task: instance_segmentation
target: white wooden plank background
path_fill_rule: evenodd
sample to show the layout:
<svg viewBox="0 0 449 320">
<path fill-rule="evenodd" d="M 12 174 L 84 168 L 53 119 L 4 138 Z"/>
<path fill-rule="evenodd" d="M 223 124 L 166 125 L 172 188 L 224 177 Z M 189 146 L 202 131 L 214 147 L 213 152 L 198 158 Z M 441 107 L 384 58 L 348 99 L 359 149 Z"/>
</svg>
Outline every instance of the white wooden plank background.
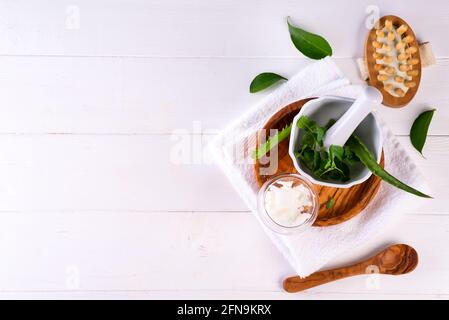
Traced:
<svg viewBox="0 0 449 320">
<path fill-rule="evenodd" d="M 449 193 L 449 174 L 445 167 L 449 160 L 449 49 L 445 34 L 449 26 L 449 2 L 433 0 L 431 5 L 418 1 L 319 1 L 155 0 L 37 1 L 1 0 L 0 5 L 0 260 L 0 298 L 250 298 L 254 299 L 423 298 L 449 298 L 449 211 L 446 204 Z M 386 228 L 381 236 L 332 262 L 331 266 L 355 261 L 390 243 L 405 242 L 415 246 L 420 254 L 420 267 L 410 275 L 395 278 L 381 277 L 374 287 L 363 277 L 345 280 L 293 295 L 283 293 L 280 283 L 292 270 L 263 233 L 250 213 L 218 169 L 210 163 L 176 164 L 169 160 L 173 145 L 171 134 L 176 130 L 205 143 L 216 132 L 270 92 L 250 96 L 248 86 L 253 76 L 262 71 L 275 71 L 290 77 L 308 63 L 291 45 L 284 19 L 290 14 L 295 22 L 323 35 L 332 43 L 336 62 L 352 81 L 360 82 L 354 59 L 361 55 L 365 33 L 366 7 L 371 4 L 378 5 L 382 14 L 397 14 L 409 21 L 421 39 L 431 41 L 438 61 L 436 65 L 425 70 L 419 93 L 408 107 L 396 110 L 385 108 L 379 110 L 426 176 L 435 196 L 428 206 L 405 212 L 400 224 Z M 431 107 L 438 109 L 431 127 L 424 160 L 412 148 L 407 137 L 412 120 L 423 110 Z"/>
</svg>

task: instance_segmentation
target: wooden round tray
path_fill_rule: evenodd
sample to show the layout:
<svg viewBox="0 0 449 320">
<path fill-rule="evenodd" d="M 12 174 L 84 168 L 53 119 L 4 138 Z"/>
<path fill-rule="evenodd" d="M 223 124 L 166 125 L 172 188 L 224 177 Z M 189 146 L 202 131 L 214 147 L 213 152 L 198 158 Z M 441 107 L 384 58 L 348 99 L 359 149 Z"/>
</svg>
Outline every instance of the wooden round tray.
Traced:
<svg viewBox="0 0 449 320">
<path fill-rule="evenodd" d="M 383 104 L 390 107 L 397 108 L 404 107 L 413 99 L 417 92 L 420 84 L 422 69 L 422 64 L 419 50 L 413 54 L 413 58 L 417 58 L 420 62 L 412 68 L 418 70 L 419 70 L 419 75 L 413 78 L 416 83 L 415 87 L 409 89 L 403 97 L 396 97 L 392 95 L 385 90 L 382 82 L 377 79 L 377 71 L 374 70 L 374 66 L 376 65 L 376 61 L 373 56 L 376 49 L 372 46 L 372 42 L 377 39 L 376 33 L 376 29 L 375 27 L 370 30 L 366 39 L 365 48 L 365 59 L 367 68 L 369 75 L 369 79 L 368 81 L 369 85 L 376 87 L 383 95 Z M 408 29 L 403 36 L 412 36 L 415 40 L 409 45 L 419 48 L 419 45 L 416 39 L 416 36 L 409 24 L 401 18 L 392 15 L 388 15 L 381 18 L 378 22 L 382 27 L 384 25 L 386 20 L 392 21 L 393 25 L 397 27 L 403 25 L 407 25 Z"/>
<path fill-rule="evenodd" d="M 317 220 L 315 221 L 314 226 L 329 226 L 338 224 L 348 220 L 355 216 L 363 210 L 375 196 L 379 189 L 380 185 L 380 179 L 373 175 L 363 183 L 349 188 L 337 188 L 315 185 L 317 191 L 319 195 L 320 208 Z M 292 161 L 288 153 L 289 145 L 289 139 L 286 139 L 278 145 L 278 162 L 277 171 L 272 175 L 260 175 L 260 169 L 269 165 L 263 165 L 257 160 L 254 166 L 255 174 L 259 187 L 272 176 L 283 173 L 297 173 Z M 268 121 L 263 128 L 264 130 L 275 129 L 279 130 L 292 123 L 294 116 L 296 116 L 303 105 L 311 99 L 304 99 L 293 103 L 285 107 L 273 115 Z M 327 209 L 325 204 L 332 198 L 335 200 L 332 208 Z M 384 157 L 382 152 L 381 163 L 382 167 L 384 164 Z"/>
</svg>

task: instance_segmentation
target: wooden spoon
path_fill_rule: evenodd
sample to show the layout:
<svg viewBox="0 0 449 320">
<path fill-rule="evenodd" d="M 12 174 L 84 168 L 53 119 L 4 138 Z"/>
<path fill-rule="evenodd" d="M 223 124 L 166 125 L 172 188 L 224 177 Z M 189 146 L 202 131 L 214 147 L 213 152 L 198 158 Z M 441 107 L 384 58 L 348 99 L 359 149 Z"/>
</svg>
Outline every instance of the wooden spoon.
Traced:
<svg viewBox="0 0 449 320">
<path fill-rule="evenodd" d="M 373 257 L 354 265 L 331 270 L 316 272 L 305 278 L 301 278 L 298 276 L 293 276 L 285 279 L 283 285 L 284 289 L 288 292 L 292 293 L 301 291 L 330 282 L 353 276 L 366 274 L 371 272 L 369 271 L 378 268 L 380 274 L 397 275 L 405 274 L 414 270 L 418 263 L 418 255 L 415 249 L 405 244 L 399 244 L 388 247 Z"/>
</svg>

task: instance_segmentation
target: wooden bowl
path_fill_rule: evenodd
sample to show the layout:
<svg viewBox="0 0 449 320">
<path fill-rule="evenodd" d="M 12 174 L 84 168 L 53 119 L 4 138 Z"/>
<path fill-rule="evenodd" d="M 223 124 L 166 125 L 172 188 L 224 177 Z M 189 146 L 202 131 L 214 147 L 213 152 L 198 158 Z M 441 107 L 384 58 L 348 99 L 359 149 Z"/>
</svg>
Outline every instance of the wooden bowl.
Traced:
<svg viewBox="0 0 449 320">
<path fill-rule="evenodd" d="M 389 15 L 381 18 L 378 22 L 382 27 L 384 25 L 386 20 L 391 20 L 393 24 L 396 28 L 402 25 L 406 25 L 408 29 L 403 35 L 403 37 L 410 35 L 415 39 L 408 45 L 418 47 L 418 51 L 412 55 L 413 58 L 417 58 L 420 62 L 418 64 L 413 66 L 413 70 L 418 70 L 419 74 L 413 77 L 413 81 L 416 82 L 416 86 L 407 90 L 406 94 L 402 97 L 397 97 L 392 95 L 387 91 L 384 88 L 383 82 L 377 79 L 378 72 L 373 68 L 376 64 L 376 60 L 373 56 L 373 53 L 377 50 L 373 47 L 372 42 L 377 39 L 375 27 L 369 31 L 365 45 L 365 59 L 369 77 L 368 83 L 372 86 L 376 87 L 383 95 L 383 104 L 387 106 L 397 108 L 405 106 L 413 99 L 417 92 L 420 84 L 422 69 L 421 59 L 419 49 L 419 45 L 416 39 L 416 37 L 410 25 L 405 21 L 397 16 Z"/>
<path fill-rule="evenodd" d="M 349 188 L 337 188 L 314 185 L 319 195 L 320 208 L 317 220 L 315 221 L 314 226 L 329 226 L 338 224 L 348 220 L 355 216 L 363 210 L 375 196 L 379 189 L 381 180 L 373 174 L 369 179 L 362 183 Z M 268 164 L 263 164 L 259 161 L 255 161 L 254 171 L 257 183 L 261 187 L 263 183 L 275 175 L 283 173 L 297 173 L 288 152 L 289 146 L 289 139 L 286 139 L 278 145 L 278 161 L 277 170 L 271 175 L 265 175 L 261 174 L 261 169 L 270 165 Z M 292 123 L 294 117 L 305 103 L 311 99 L 304 99 L 293 103 L 285 107 L 273 115 L 267 122 L 262 130 L 278 129 L 279 130 Z M 333 207 L 329 209 L 326 208 L 326 204 L 332 197 L 335 201 Z M 384 166 L 384 157 L 382 152 L 380 165 Z"/>
</svg>

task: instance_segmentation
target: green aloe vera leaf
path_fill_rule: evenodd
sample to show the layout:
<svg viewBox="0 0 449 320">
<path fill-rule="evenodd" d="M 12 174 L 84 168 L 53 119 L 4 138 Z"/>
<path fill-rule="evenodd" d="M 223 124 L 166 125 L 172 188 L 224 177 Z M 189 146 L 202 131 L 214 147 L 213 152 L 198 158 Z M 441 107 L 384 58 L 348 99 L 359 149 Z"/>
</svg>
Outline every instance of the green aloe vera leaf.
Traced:
<svg viewBox="0 0 449 320">
<path fill-rule="evenodd" d="M 384 181 L 398 188 L 415 195 L 420 197 L 429 198 L 433 198 L 407 185 L 396 178 L 386 171 L 378 164 L 376 160 L 368 149 L 359 138 L 354 135 L 352 135 L 348 141 L 347 144 L 357 156 L 364 165 L 374 174 Z"/>
<path fill-rule="evenodd" d="M 258 160 L 261 158 L 280 143 L 281 142 L 290 136 L 292 125 L 290 124 L 284 128 L 280 131 L 279 131 L 273 136 L 269 138 L 263 143 L 257 147 L 257 149 L 253 152 L 252 157 L 253 159 Z"/>
</svg>

